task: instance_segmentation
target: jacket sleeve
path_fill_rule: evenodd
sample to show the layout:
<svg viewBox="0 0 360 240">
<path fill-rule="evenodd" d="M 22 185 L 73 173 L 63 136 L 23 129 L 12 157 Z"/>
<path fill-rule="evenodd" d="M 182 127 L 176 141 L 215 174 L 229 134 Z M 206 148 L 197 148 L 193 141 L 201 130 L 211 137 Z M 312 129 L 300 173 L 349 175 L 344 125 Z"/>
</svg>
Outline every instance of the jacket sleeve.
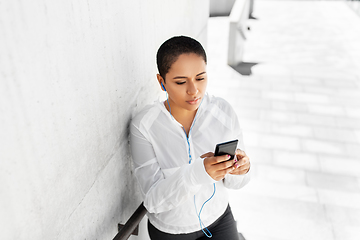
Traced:
<svg viewBox="0 0 360 240">
<path fill-rule="evenodd" d="M 246 174 L 242 175 L 237 175 L 227 174 L 226 176 L 223 180 L 224 184 L 225 187 L 231 189 L 239 189 L 245 186 L 250 180 L 250 171 L 251 173 L 250 169 Z"/>
<path fill-rule="evenodd" d="M 202 184 L 210 184 L 216 182 L 206 173 L 202 158 L 198 158 L 191 164 L 187 164 L 175 169 L 171 169 L 171 173 L 167 172 L 160 167 L 152 145 L 144 136 L 137 127 L 131 124 L 130 129 L 130 142 L 132 155 L 134 163 L 134 172 L 140 186 L 144 199 L 144 205 L 149 213 L 158 213 L 170 210 L 178 206 L 186 201 L 199 191 Z"/>
</svg>

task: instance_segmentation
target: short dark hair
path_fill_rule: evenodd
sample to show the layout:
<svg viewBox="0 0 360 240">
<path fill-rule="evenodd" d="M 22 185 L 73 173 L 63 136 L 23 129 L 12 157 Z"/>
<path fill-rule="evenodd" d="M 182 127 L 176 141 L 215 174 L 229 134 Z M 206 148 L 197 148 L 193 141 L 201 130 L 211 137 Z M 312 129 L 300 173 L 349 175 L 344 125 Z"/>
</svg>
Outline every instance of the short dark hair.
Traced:
<svg viewBox="0 0 360 240">
<path fill-rule="evenodd" d="M 185 36 L 175 36 L 165 41 L 159 48 L 156 57 L 158 70 L 161 77 L 165 80 L 165 76 L 168 72 L 172 65 L 178 58 L 182 54 L 186 53 L 187 54 L 193 53 L 198 55 L 202 57 L 207 64 L 207 60 L 205 51 L 201 44 L 196 40 L 192 38 Z"/>
</svg>

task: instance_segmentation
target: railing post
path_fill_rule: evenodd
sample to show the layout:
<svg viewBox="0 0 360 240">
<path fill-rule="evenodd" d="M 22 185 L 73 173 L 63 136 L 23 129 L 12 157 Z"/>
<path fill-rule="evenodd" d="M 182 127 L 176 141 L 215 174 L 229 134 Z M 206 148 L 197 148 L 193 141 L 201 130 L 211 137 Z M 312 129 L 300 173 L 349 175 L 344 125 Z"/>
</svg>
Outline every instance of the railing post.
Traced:
<svg viewBox="0 0 360 240">
<path fill-rule="evenodd" d="M 147 211 L 142 202 L 125 224 L 118 233 L 113 239 L 114 240 L 127 240 L 137 227 Z"/>
</svg>

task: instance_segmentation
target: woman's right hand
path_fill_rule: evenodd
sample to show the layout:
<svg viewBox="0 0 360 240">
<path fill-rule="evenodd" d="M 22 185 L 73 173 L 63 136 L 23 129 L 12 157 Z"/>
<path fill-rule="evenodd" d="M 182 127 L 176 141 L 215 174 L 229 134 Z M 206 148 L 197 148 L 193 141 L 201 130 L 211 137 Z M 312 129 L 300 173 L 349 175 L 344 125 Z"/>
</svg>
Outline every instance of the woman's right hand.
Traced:
<svg viewBox="0 0 360 240">
<path fill-rule="evenodd" d="M 225 176 L 225 175 L 229 173 L 235 169 L 234 166 L 235 160 L 229 160 L 231 156 L 229 155 L 218 156 L 214 156 L 214 153 L 210 152 L 207 153 L 202 155 L 201 158 L 205 158 L 204 161 L 204 166 L 207 173 L 216 181 L 222 180 Z"/>
</svg>

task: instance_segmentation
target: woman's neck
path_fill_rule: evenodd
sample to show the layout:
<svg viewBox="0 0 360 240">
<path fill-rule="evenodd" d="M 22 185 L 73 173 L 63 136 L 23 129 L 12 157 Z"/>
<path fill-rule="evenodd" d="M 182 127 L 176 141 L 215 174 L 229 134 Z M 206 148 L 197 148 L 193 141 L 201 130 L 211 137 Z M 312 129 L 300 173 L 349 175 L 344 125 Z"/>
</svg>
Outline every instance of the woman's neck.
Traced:
<svg viewBox="0 0 360 240">
<path fill-rule="evenodd" d="M 170 106 L 170 109 L 167 101 L 165 101 L 164 104 L 166 108 L 175 119 L 183 126 L 185 131 L 188 137 L 192 123 L 196 115 L 197 111 L 198 110 L 193 111 L 189 111 L 185 109 L 178 109 Z M 170 110 L 171 107 L 171 112 Z"/>
</svg>

